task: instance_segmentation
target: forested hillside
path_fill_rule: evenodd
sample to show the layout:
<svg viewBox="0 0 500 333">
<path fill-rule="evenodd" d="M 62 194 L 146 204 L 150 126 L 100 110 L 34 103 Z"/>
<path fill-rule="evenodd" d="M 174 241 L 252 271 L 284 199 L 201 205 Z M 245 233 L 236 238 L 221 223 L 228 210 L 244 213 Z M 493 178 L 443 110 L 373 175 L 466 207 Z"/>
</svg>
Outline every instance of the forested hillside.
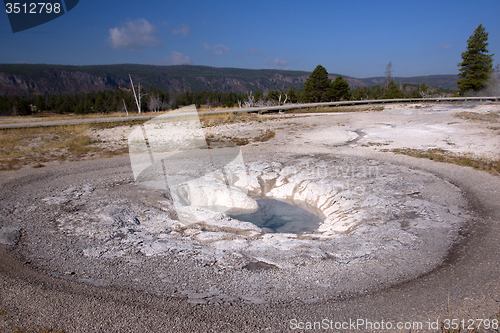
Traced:
<svg viewBox="0 0 500 333">
<path fill-rule="evenodd" d="M 129 73 L 136 84 L 140 83 L 146 90 L 150 87 L 167 92 L 184 92 L 211 91 L 244 93 L 261 91 L 278 90 L 283 91 L 291 87 L 296 90 L 302 88 L 310 73 L 299 71 L 263 69 L 257 70 L 186 65 L 172 66 L 162 66 L 127 64 L 111 65 L 77 66 L 30 64 L 0 64 L 0 95 L 14 95 L 23 96 L 85 93 L 98 91 L 111 90 L 115 88 L 130 88 Z M 403 83 L 425 84 L 431 86 L 448 89 L 456 88 L 456 75 L 438 75 L 432 76 L 405 78 L 394 78 L 396 82 Z M 383 84 L 386 77 L 367 78 L 361 79 L 343 76 L 352 88 L 359 86 L 364 87 Z M 339 74 L 330 74 L 330 78 L 335 79 Z"/>
</svg>

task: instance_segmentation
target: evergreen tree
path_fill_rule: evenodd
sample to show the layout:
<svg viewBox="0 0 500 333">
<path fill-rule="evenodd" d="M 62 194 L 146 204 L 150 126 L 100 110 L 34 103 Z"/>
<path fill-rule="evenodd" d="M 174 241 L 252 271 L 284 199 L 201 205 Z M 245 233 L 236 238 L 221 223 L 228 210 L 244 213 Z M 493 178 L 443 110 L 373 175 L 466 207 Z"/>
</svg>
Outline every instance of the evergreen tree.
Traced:
<svg viewBox="0 0 500 333">
<path fill-rule="evenodd" d="M 471 91 L 477 92 L 484 88 L 493 70 L 492 61 L 493 63 L 492 55 L 488 55 L 488 35 L 481 23 L 468 40 L 467 50 L 462 53 L 462 62 L 457 65 L 461 67 L 457 83 L 460 95 L 463 95 Z"/>
<path fill-rule="evenodd" d="M 27 115 L 31 114 L 31 110 L 30 105 L 27 99 L 17 96 L 14 97 L 13 110 L 13 115 Z"/>
<path fill-rule="evenodd" d="M 94 112 L 103 113 L 106 111 L 105 108 L 105 93 L 101 91 L 98 91 L 95 96 L 95 102 L 93 108 L 94 106 Z"/>
<path fill-rule="evenodd" d="M 12 113 L 12 103 L 11 98 L 10 98 L 6 96 L 1 96 L 0 94 L 0 114 L 3 115 L 11 115 Z"/>
<path fill-rule="evenodd" d="M 263 92 L 261 91 L 257 91 L 254 96 L 256 102 L 262 99 L 263 97 Z"/>
<path fill-rule="evenodd" d="M 319 64 L 314 70 L 306 81 L 304 85 L 303 97 L 303 101 L 307 103 L 326 102 L 331 101 L 330 93 L 331 93 L 330 87 L 331 81 L 328 77 L 328 73 L 324 67 Z"/>
<path fill-rule="evenodd" d="M 383 98 L 387 99 L 391 99 L 404 98 L 404 94 L 403 93 L 399 87 L 399 85 L 392 80 L 388 83 L 388 85 L 387 89 Z"/>
<path fill-rule="evenodd" d="M 47 109 L 47 106 L 45 101 L 45 97 L 41 95 L 38 95 L 36 98 L 36 100 L 35 105 L 38 111 L 43 111 Z"/>
<path fill-rule="evenodd" d="M 421 87 L 420 85 L 420 91 L 424 93 L 427 93 L 427 85 L 426 87 L 425 83 L 422 83 Z"/>
<path fill-rule="evenodd" d="M 292 86 L 287 91 L 287 96 L 291 103 L 296 103 L 298 102 L 298 98 L 296 93 Z"/>
<path fill-rule="evenodd" d="M 334 101 L 350 100 L 353 98 L 352 97 L 349 85 L 346 80 L 345 80 L 340 76 L 339 76 L 331 83 L 330 88 L 330 92 L 329 94 Z"/>
<path fill-rule="evenodd" d="M 354 100 L 366 100 L 370 99 L 371 93 L 370 89 L 368 87 L 364 87 L 358 86 L 353 90 L 352 96 Z"/>
<path fill-rule="evenodd" d="M 277 90 L 269 90 L 267 94 L 267 98 L 265 99 L 269 100 L 278 101 L 279 97 L 279 96 L 281 93 Z"/>
</svg>

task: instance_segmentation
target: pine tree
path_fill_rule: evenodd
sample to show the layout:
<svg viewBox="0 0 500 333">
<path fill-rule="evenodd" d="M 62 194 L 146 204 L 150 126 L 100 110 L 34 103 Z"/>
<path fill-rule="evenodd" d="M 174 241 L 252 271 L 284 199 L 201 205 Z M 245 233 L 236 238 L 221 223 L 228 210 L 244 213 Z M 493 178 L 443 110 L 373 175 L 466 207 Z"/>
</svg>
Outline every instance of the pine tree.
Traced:
<svg viewBox="0 0 500 333">
<path fill-rule="evenodd" d="M 421 83 L 423 84 L 420 86 L 420 91 L 424 93 L 428 92 L 427 91 L 427 85 L 426 87 L 425 83 Z"/>
<path fill-rule="evenodd" d="M 371 88 L 358 86 L 353 90 L 352 95 L 353 99 L 356 100 L 366 100 L 371 98 L 371 93 L 370 89 Z"/>
<path fill-rule="evenodd" d="M 331 83 L 330 90 L 330 94 L 331 98 L 335 101 L 350 100 L 352 99 L 352 97 L 349 85 L 341 76 L 339 76 Z"/>
<path fill-rule="evenodd" d="M 488 35 L 481 23 L 468 40 L 467 50 L 462 53 L 462 62 L 457 65 L 461 67 L 457 83 L 460 95 L 463 95 L 470 91 L 477 92 L 484 88 L 492 73 L 493 68 L 492 63 L 493 62 L 492 55 L 489 56 L 487 46 L 489 45 L 488 41 Z"/>
<path fill-rule="evenodd" d="M 404 98 L 404 94 L 403 93 L 399 87 L 398 84 L 391 80 L 388 84 L 388 86 L 383 97 L 385 99 L 393 99 Z"/>
<path fill-rule="evenodd" d="M 307 103 L 326 102 L 331 101 L 330 91 L 330 87 L 331 81 L 328 77 L 328 73 L 324 67 L 319 64 L 314 70 L 306 81 L 304 85 L 303 101 Z"/>
<path fill-rule="evenodd" d="M 294 87 L 290 87 L 287 91 L 287 96 L 291 103 L 297 103 L 298 99 L 298 98 L 294 89 L 292 88 Z"/>
</svg>

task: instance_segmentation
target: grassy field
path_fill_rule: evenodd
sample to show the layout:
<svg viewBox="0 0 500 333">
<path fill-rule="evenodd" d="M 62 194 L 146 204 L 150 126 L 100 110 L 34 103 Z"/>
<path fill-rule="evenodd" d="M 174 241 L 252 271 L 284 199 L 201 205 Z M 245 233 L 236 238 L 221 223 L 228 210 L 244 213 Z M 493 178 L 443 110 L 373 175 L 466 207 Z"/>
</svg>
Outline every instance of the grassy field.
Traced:
<svg viewBox="0 0 500 333">
<path fill-rule="evenodd" d="M 87 124 L 46 127 L 25 128 L 21 129 L 6 129 L 0 130 L 0 170 L 9 170 L 18 169 L 26 165 L 30 165 L 34 167 L 43 167 L 44 163 L 57 160 L 61 161 L 68 160 L 76 160 L 91 156 L 110 156 L 123 153 L 124 151 L 103 150 L 95 145 L 101 142 L 91 138 L 90 133 L 91 126 L 94 128 L 113 126 L 112 124 L 105 123 L 88 125 Z"/>
</svg>

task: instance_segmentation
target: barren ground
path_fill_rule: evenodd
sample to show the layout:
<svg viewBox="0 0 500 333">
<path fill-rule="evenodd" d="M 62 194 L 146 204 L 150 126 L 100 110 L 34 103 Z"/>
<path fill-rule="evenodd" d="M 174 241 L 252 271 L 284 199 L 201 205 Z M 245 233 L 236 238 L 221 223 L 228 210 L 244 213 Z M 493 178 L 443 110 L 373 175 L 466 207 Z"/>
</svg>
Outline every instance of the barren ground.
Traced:
<svg viewBox="0 0 500 333">
<path fill-rule="evenodd" d="M 314 233 L 301 233 L 292 225 L 278 234 L 229 220 L 224 214 L 208 218 L 203 225 L 179 226 L 162 192 L 139 188 L 134 181 L 128 155 L 95 159 L 101 150 L 123 152 L 133 125 L 90 130 L 93 148 L 81 162 L 48 161 L 41 167 L 2 172 L 0 241 L 3 245 L 0 280 L 1 328 L 54 326 L 70 332 L 122 331 L 292 331 L 291 319 L 309 323 L 324 320 L 421 321 L 425 332 L 429 322 L 449 318 L 498 320 L 500 295 L 500 229 L 500 181 L 495 164 L 500 158 L 500 105 L 493 103 L 476 104 L 418 104 L 347 108 L 342 112 L 251 115 L 220 120 L 204 119 L 204 131 L 212 148 L 238 143 L 250 178 L 249 189 L 254 196 L 286 199 L 312 210 L 319 209 L 326 222 Z M 489 165 L 488 172 L 391 153 L 425 151 Z"/>
</svg>

